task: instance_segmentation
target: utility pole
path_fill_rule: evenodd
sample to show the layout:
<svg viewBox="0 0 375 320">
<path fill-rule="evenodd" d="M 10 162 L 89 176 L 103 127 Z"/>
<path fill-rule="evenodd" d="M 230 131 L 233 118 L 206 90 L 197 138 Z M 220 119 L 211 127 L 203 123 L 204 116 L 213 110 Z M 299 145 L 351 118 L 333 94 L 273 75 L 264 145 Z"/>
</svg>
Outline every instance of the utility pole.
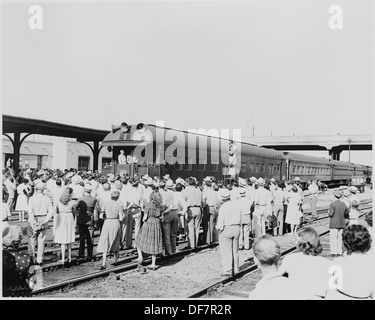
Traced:
<svg viewBox="0 0 375 320">
<path fill-rule="evenodd" d="M 253 124 L 253 133 L 252 134 L 254 138 L 254 136 L 255 126 Z"/>
</svg>

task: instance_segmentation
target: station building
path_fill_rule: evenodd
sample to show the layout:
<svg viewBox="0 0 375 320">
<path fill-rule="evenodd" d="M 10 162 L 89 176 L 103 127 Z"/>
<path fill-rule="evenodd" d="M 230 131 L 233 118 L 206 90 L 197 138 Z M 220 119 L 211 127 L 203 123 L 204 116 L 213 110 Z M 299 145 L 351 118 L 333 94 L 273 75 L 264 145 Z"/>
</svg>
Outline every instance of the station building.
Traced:
<svg viewBox="0 0 375 320">
<path fill-rule="evenodd" d="M 20 150 L 20 168 L 23 168 L 27 163 L 30 168 L 35 168 L 39 169 L 43 168 L 60 169 L 67 169 L 74 168 L 81 171 L 93 170 L 93 153 L 89 146 L 83 143 L 78 142 L 72 138 L 65 138 L 49 136 L 31 135 L 22 143 Z M 3 137 L 2 146 L 2 166 L 5 167 L 9 158 L 13 160 L 13 147 L 11 142 L 7 137 Z M 107 147 L 103 147 L 100 151 L 99 156 L 99 170 L 109 164 L 112 158 L 112 152 L 108 152 Z M 93 144 L 88 143 L 93 147 Z"/>
</svg>

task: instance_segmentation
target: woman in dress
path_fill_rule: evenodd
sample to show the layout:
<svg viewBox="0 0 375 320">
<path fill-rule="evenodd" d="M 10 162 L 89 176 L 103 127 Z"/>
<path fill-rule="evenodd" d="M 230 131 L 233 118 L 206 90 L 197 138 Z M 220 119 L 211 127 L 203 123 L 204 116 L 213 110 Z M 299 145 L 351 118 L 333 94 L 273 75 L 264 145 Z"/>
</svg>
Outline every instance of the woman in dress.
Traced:
<svg viewBox="0 0 375 320">
<path fill-rule="evenodd" d="M 25 220 L 25 214 L 28 210 L 28 198 L 31 191 L 29 188 L 28 183 L 28 179 L 24 178 L 23 178 L 21 183 L 17 188 L 18 197 L 17 198 L 16 206 L 15 210 L 19 212 L 19 222 L 24 222 Z"/>
<path fill-rule="evenodd" d="M 74 207 L 75 203 L 72 199 L 73 188 L 67 187 L 61 195 L 59 200 L 56 205 L 55 209 L 54 228 L 54 239 L 55 243 L 61 244 L 61 248 L 62 258 L 59 262 L 64 265 L 65 263 L 65 255 L 66 247 L 68 250 L 68 263 L 71 264 L 71 245 L 75 240 L 75 224 Z"/>
<path fill-rule="evenodd" d="M 287 273 L 290 280 L 300 285 L 307 297 L 311 299 L 321 299 L 325 297 L 327 292 L 327 285 L 330 275 L 328 271 L 330 266 L 330 261 L 320 255 L 323 250 L 318 233 L 312 227 L 307 227 L 299 233 L 299 240 L 297 246 L 299 252 L 285 256 L 278 271 L 282 274 Z"/>
<path fill-rule="evenodd" d="M 97 248 L 98 253 L 103 253 L 103 261 L 102 265 L 101 270 L 106 269 L 107 254 L 114 251 L 115 257 L 115 263 L 117 263 L 119 252 L 121 237 L 121 227 L 120 223 L 124 217 L 122 204 L 118 202 L 120 194 L 118 191 L 111 191 L 111 200 L 104 203 L 101 211 L 104 218 L 104 222 L 100 236 Z"/>
<path fill-rule="evenodd" d="M 137 247 L 138 255 L 138 260 L 141 261 L 143 260 L 142 252 L 149 253 L 152 257 L 151 270 L 157 270 L 156 261 L 156 255 L 162 253 L 162 232 L 160 220 L 162 204 L 163 202 L 157 183 L 154 183 L 153 190 L 150 196 L 150 201 L 147 205 L 145 209 L 146 220 L 139 232 L 135 240 L 135 243 Z"/>
<path fill-rule="evenodd" d="M 300 217 L 301 219 L 302 214 L 300 210 L 300 206 L 303 200 L 301 196 L 297 193 L 298 191 L 297 187 L 293 186 L 291 190 L 291 192 L 288 198 L 288 210 L 287 210 L 285 222 L 289 224 L 290 224 L 291 229 L 291 233 L 293 236 L 297 236 L 297 228 L 300 222 Z"/>
</svg>

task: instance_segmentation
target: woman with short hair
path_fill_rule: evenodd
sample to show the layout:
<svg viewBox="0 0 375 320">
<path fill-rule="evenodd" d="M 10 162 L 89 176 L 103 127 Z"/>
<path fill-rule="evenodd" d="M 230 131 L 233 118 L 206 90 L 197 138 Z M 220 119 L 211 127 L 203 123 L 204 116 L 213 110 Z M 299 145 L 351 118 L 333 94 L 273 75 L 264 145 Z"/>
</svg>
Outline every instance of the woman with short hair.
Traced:
<svg viewBox="0 0 375 320">
<path fill-rule="evenodd" d="M 327 289 L 327 284 L 329 280 L 329 272 L 330 261 L 327 259 L 320 256 L 323 249 L 318 234 L 315 229 L 308 227 L 299 232 L 299 240 L 297 246 L 299 252 L 285 256 L 279 269 L 280 273 L 287 273 L 289 278 L 302 286 L 306 290 L 306 294 L 312 298 L 310 299 L 316 299 L 325 297 Z"/>
<path fill-rule="evenodd" d="M 119 254 L 120 243 L 121 239 L 121 227 L 120 223 L 124 218 L 123 212 L 123 208 L 122 204 L 118 202 L 120 192 L 116 191 L 111 191 L 111 200 L 104 202 L 103 206 L 101 211 L 103 215 L 104 221 L 97 248 L 98 253 L 103 253 L 103 260 L 101 270 L 106 269 L 106 262 L 108 253 L 114 252 L 115 256 L 115 260 L 114 263 L 117 263 Z"/>
<path fill-rule="evenodd" d="M 74 210 L 75 201 L 72 200 L 73 188 L 67 187 L 62 193 L 59 200 L 56 205 L 55 209 L 54 228 L 54 239 L 55 243 L 61 244 L 61 250 L 62 258 L 59 262 L 63 265 L 65 265 L 65 257 L 66 247 L 68 250 L 68 264 L 72 263 L 71 262 L 71 245 L 75 240 L 75 221 Z"/>
<path fill-rule="evenodd" d="M 359 300 L 372 299 L 374 295 L 375 280 L 374 271 L 374 254 L 368 254 L 371 248 L 372 242 L 371 236 L 367 228 L 361 225 L 355 224 L 346 227 L 343 232 L 342 237 L 345 250 L 343 257 L 336 259 L 333 277 L 340 284 L 329 290 L 328 298 L 336 300 Z"/>
</svg>

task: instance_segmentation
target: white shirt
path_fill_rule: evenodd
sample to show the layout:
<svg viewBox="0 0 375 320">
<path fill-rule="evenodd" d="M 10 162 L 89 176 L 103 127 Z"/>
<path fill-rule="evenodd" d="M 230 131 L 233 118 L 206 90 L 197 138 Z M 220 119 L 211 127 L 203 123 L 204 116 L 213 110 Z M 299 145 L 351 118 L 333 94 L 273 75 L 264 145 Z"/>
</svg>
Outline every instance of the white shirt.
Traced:
<svg viewBox="0 0 375 320">
<path fill-rule="evenodd" d="M 271 203 L 272 197 L 272 195 L 270 191 L 266 189 L 262 186 L 261 186 L 256 189 L 255 194 L 254 200 L 256 205 L 261 206 L 266 206 L 266 205 Z"/>
<path fill-rule="evenodd" d="M 241 221 L 241 216 L 242 212 L 241 209 L 235 201 L 230 200 L 225 202 L 221 205 L 221 206 L 219 210 L 217 223 L 216 228 L 220 230 L 221 230 L 227 225 L 240 225 Z"/>
<path fill-rule="evenodd" d="M 282 276 L 281 272 L 275 272 L 266 275 L 256 284 L 256 288 L 249 293 L 249 299 L 254 300 L 299 300 L 306 299 L 301 292 L 300 286 L 294 284 L 291 280 L 287 278 Z"/>
<path fill-rule="evenodd" d="M 241 209 L 242 215 L 250 215 L 251 202 L 250 201 L 246 196 L 242 197 L 237 201 L 237 203 Z"/>
<path fill-rule="evenodd" d="M 331 262 L 327 259 L 320 256 L 313 256 L 307 255 L 302 252 L 297 253 L 285 256 L 279 269 L 281 273 L 287 272 L 289 279 L 301 285 L 305 289 L 305 293 L 313 298 L 315 296 L 325 297 L 330 276 L 329 269 Z"/>
<path fill-rule="evenodd" d="M 118 163 L 121 164 L 126 164 L 126 156 L 124 154 L 120 154 L 118 157 Z"/>
</svg>

